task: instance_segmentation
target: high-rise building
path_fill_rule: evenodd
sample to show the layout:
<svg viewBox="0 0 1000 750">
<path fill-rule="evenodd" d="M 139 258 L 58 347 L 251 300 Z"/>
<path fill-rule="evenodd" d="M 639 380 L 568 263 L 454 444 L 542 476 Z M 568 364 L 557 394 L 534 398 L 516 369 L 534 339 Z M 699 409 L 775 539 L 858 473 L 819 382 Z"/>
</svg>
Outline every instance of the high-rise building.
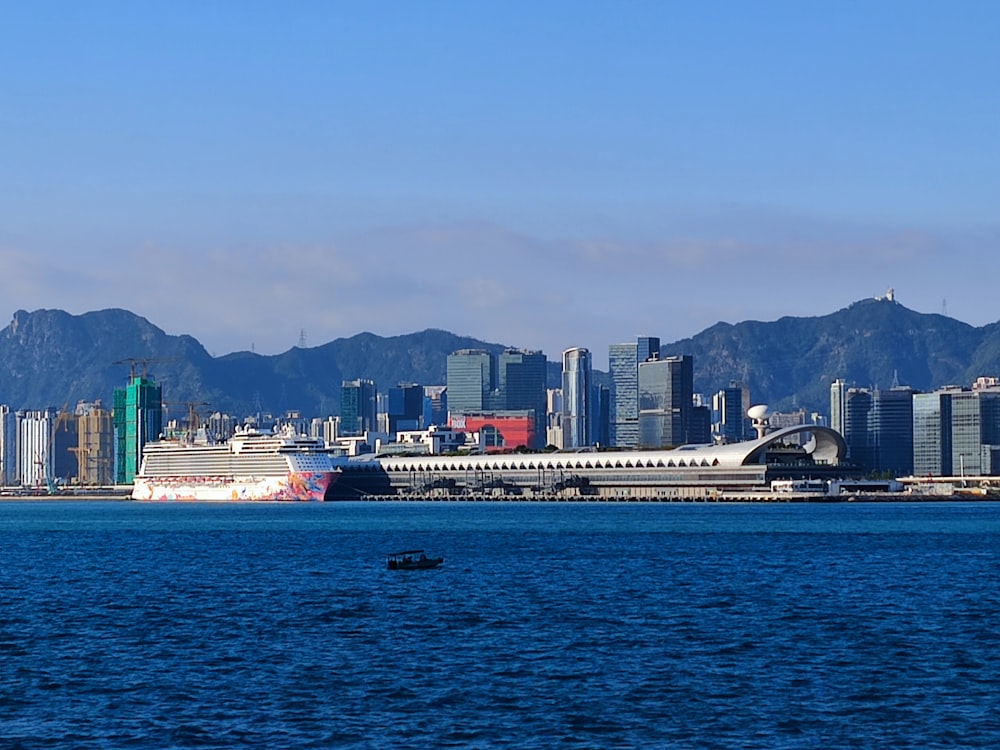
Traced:
<svg viewBox="0 0 1000 750">
<path fill-rule="evenodd" d="M 870 443 L 873 449 L 874 470 L 880 472 L 888 472 L 896 476 L 907 476 L 913 473 L 913 453 L 914 443 L 913 420 L 913 389 L 903 386 L 899 386 L 886 390 L 875 390 L 873 394 L 872 409 L 869 423 Z"/>
<path fill-rule="evenodd" d="M 341 436 L 358 436 L 377 429 L 377 392 L 374 380 L 360 378 L 352 381 L 343 381 L 341 389 Z"/>
<path fill-rule="evenodd" d="M 51 449 L 52 434 L 56 416 L 54 409 L 46 410 L 20 410 L 16 412 L 16 460 L 17 466 L 14 482 L 23 486 L 40 487 L 55 477 L 53 456 Z"/>
<path fill-rule="evenodd" d="M 848 387 L 845 381 L 841 379 L 837 379 L 831 384 L 830 395 L 830 425 L 832 429 L 845 435 L 845 418 L 847 394 Z"/>
<path fill-rule="evenodd" d="M 0 485 L 7 486 L 14 485 L 17 473 L 17 424 L 16 415 L 9 406 L 0 404 Z"/>
<path fill-rule="evenodd" d="M 707 445 L 712 443 L 712 430 L 711 409 L 706 405 L 701 404 L 692 406 L 687 442 L 691 444 L 702 445 Z"/>
<path fill-rule="evenodd" d="M 562 393 L 561 389 L 547 389 L 547 415 L 546 446 L 551 445 L 559 449 L 563 448 L 562 418 L 563 416 L 563 406 Z"/>
<path fill-rule="evenodd" d="M 913 394 L 913 474 L 917 476 L 955 476 L 1000 475 L 1000 390 L 980 384 L 972 390 L 952 387 L 925 394 Z"/>
<path fill-rule="evenodd" d="M 222 442 L 227 440 L 234 434 L 239 421 L 231 415 L 216 411 L 206 418 L 204 425 L 208 437 L 215 441 Z"/>
<path fill-rule="evenodd" d="M 592 376 L 590 351 L 584 347 L 566 349 L 563 353 L 562 384 L 563 410 L 562 426 L 563 434 L 563 448 L 569 449 L 574 448 L 587 447 L 591 445 L 590 425 Z"/>
<path fill-rule="evenodd" d="M 535 450 L 544 447 L 546 431 L 546 387 L 548 363 L 543 352 L 513 349 L 507 349 L 496 357 L 484 350 L 460 350 L 448 356 L 448 370 L 447 401 L 451 424 L 459 416 L 471 417 L 488 414 L 497 417 L 508 416 L 523 419 L 523 412 L 529 411 L 533 424 L 530 430 L 519 432 L 520 436 L 529 435 L 532 444 L 524 446 Z"/>
<path fill-rule="evenodd" d="M 589 432 L 591 439 L 591 445 L 604 446 L 610 445 L 610 404 L 611 400 L 609 387 L 604 385 L 593 385 L 591 395 L 590 423 Z"/>
<path fill-rule="evenodd" d="M 660 356 L 660 340 L 658 337 L 644 336 L 637 337 L 637 364 Z"/>
<path fill-rule="evenodd" d="M 1000 452 L 1000 390 L 964 390 L 950 393 L 951 411 L 951 455 L 952 471 L 961 476 L 992 475 L 1000 473 L 997 457 Z"/>
<path fill-rule="evenodd" d="M 869 431 L 869 422 L 871 415 L 873 400 L 871 391 L 865 388 L 849 388 L 846 392 L 844 407 L 843 428 L 842 432 L 848 447 L 848 455 L 852 463 L 867 471 L 875 470 L 876 461 Z"/>
<path fill-rule="evenodd" d="M 611 445 L 626 448 L 636 448 L 639 444 L 638 421 L 638 364 L 659 355 L 660 342 L 657 337 L 642 336 L 634 343 L 613 344 L 609 346 L 609 366 L 611 378 L 611 389 L 609 407 L 609 440 Z"/>
<path fill-rule="evenodd" d="M 447 424 L 448 418 L 447 386 L 424 386 L 423 427 L 428 428 L 433 425 L 442 426 Z"/>
<path fill-rule="evenodd" d="M 715 430 L 722 442 L 729 443 L 745 441 L 751 433 L 752 428 L 748 423 L 747 412 L 750 407 L 750 393 L 748 385 L 732 381 L 729 386 L 718 392 L 713 397 L 713 409 L 718 415 Z"/>
<path fill-rule="evenodd" d="M 423 411 L 424 389 L 421 385 L 402 383 L 389 389 L 388 394 L 387 412 L 388 416 L 388 433 L 393 434 L 403 430 L 415 430 L 420 429 Z"/>
<path fill-rule="evenodd" d="M 75 450 L 77 466 L 76 471 L 77 481 L 81 484 L 88 485 L 107 486 L 114 482 L 114 430 L 112 413 L 102 407 L 101 401 L 91 403 L 85 402 L 78 403 L 75 410 L 78 443 Z"/>
<path fill-rule="evenodd" d="M 340 416 L 332 416 L 326 418 L 323 423 L 322 434 L 323 439 L 326 445 L 329 446 L 336 442 L 339 436 L 340 426 Z"/>
<path fill-rule="evenodd" d="M 840 431 L 847 443 L 850 462 L 868 472 L 886 472 L 899 476 L 912 474 L 914 465 L 914 420 L 913 391 L 909 387 L 895 386 L 888 390 L 857 388 L 841 389 L 843 381 L 837 380 L 831 387 L 831 417 L 840 422 Z"/>
<path fill-rule="evenodd" d="M 533 434 L 533 444 L 525 447 L 533 449 L 543 448 L 545 444 L 546 424 L 546 391 L 548 362 L 543 352 L 523 350 L 507 349 L 498 356 L 498 397 L 496 402 L 501 410 L 514 412 L 528 410 L 533 412 L 534 427 Z"/>
<path fill-rule="evenodd" d="M 917 393 L 913 397 L 913 474 L 917 476 L 950 476 L 954 473 L 952 469 L 951 430 L 951 391 L 939 391 L 929 393 Z"/>
<path fill-rule="evenodd" d="M 689 355 L 654 358 L 639 364 L 638 393 L 639 433 L 639 448 L 656 449 L 688 443 L 694 436 L 691 430 L 694 392 L 693 387 L 693 358 Z"/>
<path fill-rule="evenodd" d="M 131 484 L 141 464 L 143 448 L 147 443 L 158 440 L 162 432 L 162 389 L 151 377 L 133 375 L 125 388 L 115 388 L 113 420 L 115 434 L 116 474 L 115 481 L 119 484 Z"/>
<path fill-rule="evenodd" d="M 466 349 L 457 351 L 447 357 L 447 385 L 449 414 L 464 414 L 489 412 L 493 408 L 492 395 L 496 388 L 496 376 L 493 356 L 485 350 Z"/>
</svg>

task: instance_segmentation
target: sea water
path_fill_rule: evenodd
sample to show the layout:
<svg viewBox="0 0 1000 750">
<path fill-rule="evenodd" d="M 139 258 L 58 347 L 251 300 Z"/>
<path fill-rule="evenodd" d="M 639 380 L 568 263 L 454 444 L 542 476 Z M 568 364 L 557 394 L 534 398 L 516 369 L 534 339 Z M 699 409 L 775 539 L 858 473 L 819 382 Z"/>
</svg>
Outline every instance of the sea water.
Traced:
<svg viewBox="0 0 1000 750">
<path fill-rule="evenodd" d="M 783 505 L 435 503 L 256 505 L 0 502 L 0 748 L 442 747 L 913 748 L 1000 747 L 1000 505 L 989 503 Z M 444 566 L 428 571 L 388 571 L 384 554 L 412 547 L 445 557 Z"/>
</svg>

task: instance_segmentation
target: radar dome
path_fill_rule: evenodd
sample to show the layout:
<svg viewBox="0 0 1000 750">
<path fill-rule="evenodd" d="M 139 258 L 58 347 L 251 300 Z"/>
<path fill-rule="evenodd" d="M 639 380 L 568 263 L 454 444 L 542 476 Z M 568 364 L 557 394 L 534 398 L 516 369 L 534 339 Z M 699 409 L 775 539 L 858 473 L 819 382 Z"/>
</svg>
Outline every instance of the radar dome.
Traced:
<svg viewBox="0 0 1000 750">
<path fill-rule="evenodd" d="M 750 407 L 747 412 L 747 416 L 752 420 L 762 420 L 767 419 L 770 415 L 769 407 L 764 404 L 759 404 Z"/>
</svg>

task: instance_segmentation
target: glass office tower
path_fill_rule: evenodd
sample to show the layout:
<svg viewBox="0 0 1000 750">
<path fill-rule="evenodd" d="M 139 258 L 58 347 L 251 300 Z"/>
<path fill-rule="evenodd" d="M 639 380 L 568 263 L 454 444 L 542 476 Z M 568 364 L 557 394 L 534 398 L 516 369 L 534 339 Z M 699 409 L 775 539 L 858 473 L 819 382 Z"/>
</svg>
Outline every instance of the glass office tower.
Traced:
<svg viewBox="0 0 1000 750">
<path fill-rule="evenodd" d="M 914 394 L 913 401 L 913 474 L 917 476 L 949 476 L 953 474 L 951 460 L 952 456 L 950 423 L 951 419 L 951 397 L 949 393 L 938 391 L 932 393 Z"/>
<path fill-rule="evenodd" d="M 341 424 L 340 434 L 344 436 L 358 436 L 377 429 L 377 393 L 374 381 L 369 379 L 358 379 L 353 381 L 343 381 L 341 391 Z"/>
<path fill-rule="evenodd" d="M 424 388 L 417 384 L 400 383 L 399 385 L 390 388 L 388 392 L 387 407 L 389 433 L 394 435 L 401 431 L 420 429 L 423 412 Z"/>
<path fill-rule="evenodd" d="M 611 387 L 609 407 L 609 439 L 611 445 L 624 448 L 637 448 L 639 443 L 638 424 L 638 368 L 639 364 L 659 355 L 660 342 L 658 337 L 642 336 L 634 343 L 613 344 L 609 346 L 609 367 L 611 378 Z"/>
<path fill-rule="evenodd" d="M 447 379 L 448 409 L 450 414 L 476 414 L 488 411 L 492 408 L 491 395 L 496 387 L 496 379 L 493 356 L 485 350 L 466 349 L 457 351 L 447 357 Z"/>
<path fill-rule="evenodd" d="M 592 375 L 590 351 L 585 348 L 571 348 L 563 352 L 562 390 L 563 398 L 563 447 L 567 449 L 591 446 L 590 425 Z"/>
<path fill-rule="evenodd" d="M 506 411 L 532 411 L 534 424 L 534 444 L 526 447 L 534 449 L 544 448 L 546 429 L 547 374 L 548 362 L 543 352 L 535 351 L 508 349 L 501 353 L 498 358 L 498 407 Z"/>
<path fill-rule="evenodd" d="M 913 390 L 907 387 L 895 387 L 889 390 L 876 390 L 873 395 L 873 401 L 869 429 L 872 435 L 871 442 L 874 448 L 875 463 L 874 468 L 880 472 L 888 472 L 895 476 L 907 476 L 913 473 L 913 451 L 914 447 L 913 416 Z"/>
<path fill-rule="evenodd" d="M 638 392 L 639 432 L 639 448 L 654 449 L 685 444 L 692 440 L 693 380 L 693 358 L 689 355 L 655 358 L 639 364 Z"/>
</svg>

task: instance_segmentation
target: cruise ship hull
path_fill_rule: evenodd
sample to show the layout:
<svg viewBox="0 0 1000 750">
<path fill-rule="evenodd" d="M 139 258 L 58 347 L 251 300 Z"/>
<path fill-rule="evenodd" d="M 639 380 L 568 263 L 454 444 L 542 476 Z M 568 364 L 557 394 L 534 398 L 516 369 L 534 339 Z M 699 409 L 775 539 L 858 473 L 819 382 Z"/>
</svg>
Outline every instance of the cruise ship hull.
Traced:
<svg viewBox="0 0 1000 750">
<path fill-rule="evenodd" d="M 235 501 L 323 501 L 327 490 L 337 479 L 339 472 L 333 471 L 289 472 L 286 476 L 244 477 L 181 476 L 136 477 L 131 499 L 149 501 L 207 501 L 212 502 Z"/>
</svg>

